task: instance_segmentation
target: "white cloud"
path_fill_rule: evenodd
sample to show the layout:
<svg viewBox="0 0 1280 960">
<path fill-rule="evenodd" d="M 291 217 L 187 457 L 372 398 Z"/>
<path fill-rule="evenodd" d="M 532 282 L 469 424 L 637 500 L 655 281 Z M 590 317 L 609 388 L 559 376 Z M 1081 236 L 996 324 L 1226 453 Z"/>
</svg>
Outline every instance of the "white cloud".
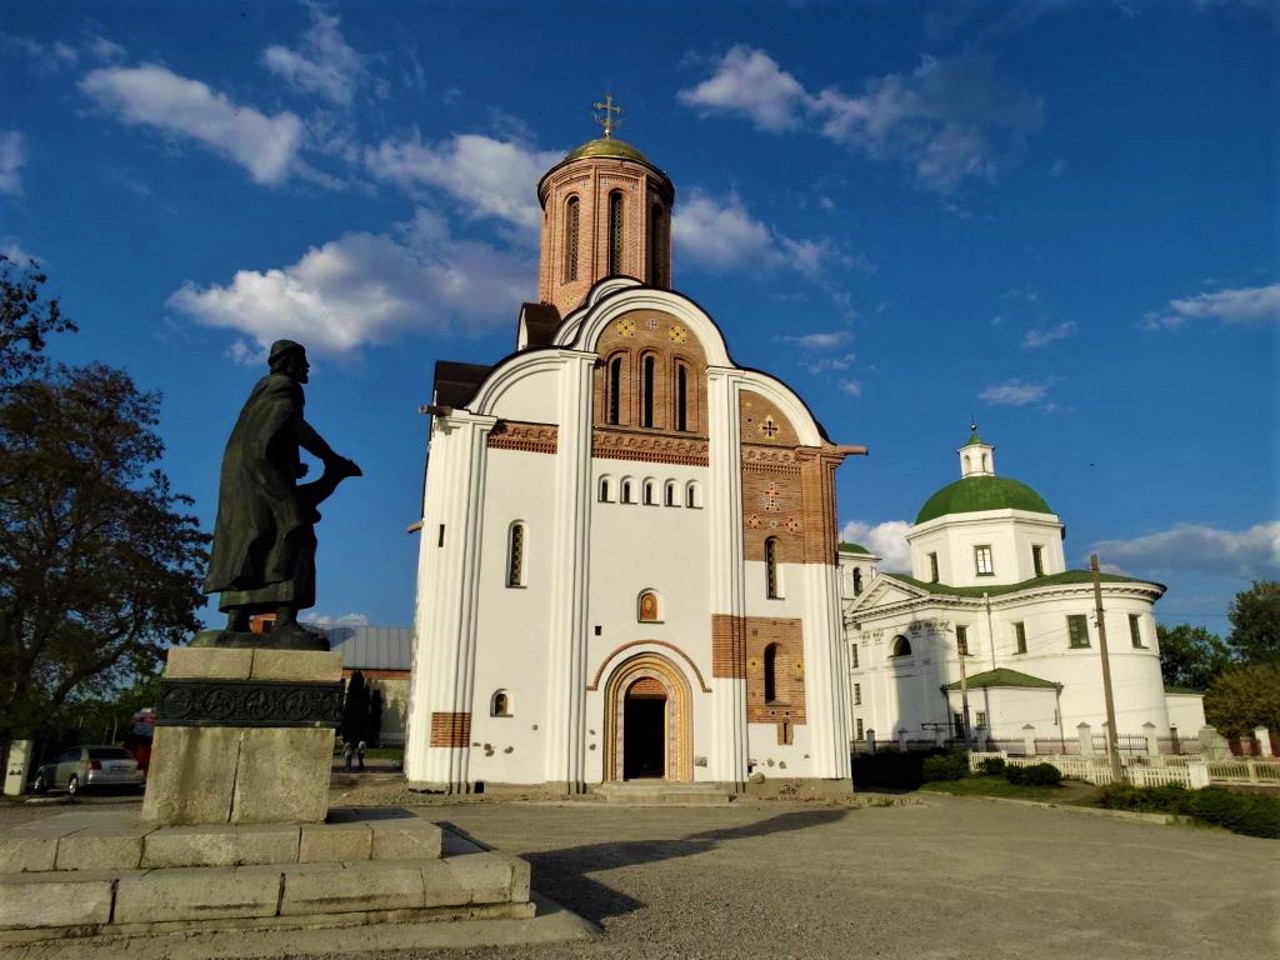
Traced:
<svg viewBox="0 0 1280 960">
<path fill-rule="evenodd" d="M 303 124 L 295 114 L 284 112 L 269 117 L 253 108 L 238 104 L 201 82 L 182 77 L 161 66 L 145 65 L 133 68 L 110 67 L 93 70 L 80 81 L 80 89 L 128 125 L 148 125 L 172 134 L 186 136 L 229 158 L 246 169 L 257 183 L 277 184 L 289 176 L 303 139 Z"/>
<path fill-rule="evenodd" d="M 846 370 L 856 362 L 856 355 L 852 353 L 842 355 L 822 357 L 807 361 L 805 367 L 811 373 L 816 375 L 832 371 Z M 856 381 L 846 381 L 850 383 L 856 383 Z"/>
<path fill-rule="evenodd" d="M 1128 540 L 1105 540 L 1094 544 L 1093 549 L 1101 558 L 1117 568 L 1136 571 L 1138 576 L 1145 572 L 1191 572 L 1212 575 L 1227 575 L 1245 578 L 1273 578 L 1280 575 L 1280 521 L 1272 521 L 1238 531 L 1226 530 L 1204 525 L 1180 524 L 1171 529 Z"/>
<path fill-rule="evenodd" d="M 387 140 L 365 152 L 365 164 L 377 176 L 409 190 L 420 185 L 443 189 L 471 216 L 493 217 L 524 229 L 531 241 L 540 219 L 539 206 L 531 188 L 548 169 L 563 159 L 564 151 L 535 151 L 515 142 L 498 140 L 477 134 L 457 135 L 439 144 L 423 143 L 416 132 L 412 138 L 398 142 Z"/>
<path fill-rule="evenodd" d="M 778 132 L 796 127 L 811 98 L 794 76 L 780 69 L 777 63 L 765 53 L 743 45 L 737 45 L 730 49 L 717 66 L 713 76 L 694 87 L 677 92 L 677 101 L 707 113 L 726 113 L 746 116 L 759 129 Z"/>
<path fill-rule="evenodd" d="M 823 331 L 797 336 L 789 335 L 781 337 L 783 341 L 793 343 L 807 350 L 827 350 L 834 349 L 848 343 L 852 340 L 852 333 L 845 330 L 837 330 L 833 331 Z"/>
<path fill-rule="evenodd" d="M 1023 347 L 1029 349 L 1038 349 L 1073 335 L 1077 330 L 1077 324 L 1073 321 L 1067 321 L 1046 329 L 1034 329 L 1027 332 L 1023 340 Z"/>
<path fill-rule="evenodd" d="M 27 158 L 25 134 L 16 130 L 0 131 L 0 193 L 21 196 L 23 192 L 20 172 Z"/>
<path fill-rule="evenodd" d="M 1214 319 L 1229 324 L 1262 323 L 1280 321 L 1280 283 L 1262 287 L 1227 289 L 1183 299 L 1169 301 L 1164 309 L 1146 314 L 1143 325 L 1146 329 L 1177 328 L 1194 319 Z"/>
<path fill-rule="evenodd" d="M 325 613 L 313 611 L 307 611 L 298 615 L 299 621 L 313 626 L 324 628 L 351 626 L 366 626 L 370 624 L 370 619 L 364 614 L 352 612 L 338 616 L 332 616 Z"/>
<path fill-rule="evenodd" d="M 888 572 L 909 572 L 911 568 L 910 549 L 905 539 L 911 525 L 902 519 L 880 523 L 874 526 L 858 521 L 845 522 L 839 535 L 842 542 L 855 542 L 867 547 L 872 553 L 882 558 L 880 567 Z"/>
<path fill-rule="evenodd" d="M 911 74 L 891 74 L 869 80 L 860 95 L 850 95 L 835 85 L 812 94 L 766 53 L 741 45 L 733 47 L 716 66 L 713 75 L 701 84 L 677 93 L 677 100 L 706 114 L 718 113 L 745 116 L 759 129 L 776 133 L 802 127 L 838 143 L 858 149 L 873 159 L 898 162 L 911 168 L 923 186 L 947 194 L 968 178 L 990 179 L 1023 151 L 1025 136 L 1040 126 L 1044 106 L 1038 98 L 1005 86 L 996 79 L 991 61 L 979 56 L 942 60 L 926 56 Z"/>
<path fill-rule="evenodd" d="M 845 379 L 840 382 L 840 388 L 843 393 L 853 397 L 861 397 L 863 392 L 861 382 L 855 379 Z"/>
<path fill-rule="evenodd" d="M 988 387 L 979 394 L 979 399 L 991 405 L 1000 405 L 1023 406 L 1036 403 L 1044 399 L 1049 388 L 1049 384 L 1018 380 L 1013 380 Z"/>
<path fill-rule="evenodd" d="M 265 67 L 302 91 L 321 95 L 336 104 L 345 106 L 351 103 L 358 83 L 366 71 L 362 57 L 347 44 L 339 28 L 340 18 L 327 14 L 317 6 L 310 7 L 312 25 L 302 36 L 298 50 L 272 44 L 263 53 L 263 63 Z"/>
<path fill-rule="evenodd" d="M 230 283 L 201 289 L 189 282 L 170 296 L 169 304 L 203 324 L 239 331 L 246 339 L 232 347 L 233 355 L 248 362 L 276 338 L 294 338 L 320 353 L 347 354 L 365 345 L 386 342 L 405 329 L 445 332 L 457 325 L 473 332 L 510 322 L 513 308 L 529 289 L 535 271 L 532 262 L 482 243 L 453 239 L 440 215 L 419 208 L 414 220 L 398 229 L 397 236 L 353 232 L 308 251 L 297 263 L 282 269 L 238 271 Z"/>
</svg>

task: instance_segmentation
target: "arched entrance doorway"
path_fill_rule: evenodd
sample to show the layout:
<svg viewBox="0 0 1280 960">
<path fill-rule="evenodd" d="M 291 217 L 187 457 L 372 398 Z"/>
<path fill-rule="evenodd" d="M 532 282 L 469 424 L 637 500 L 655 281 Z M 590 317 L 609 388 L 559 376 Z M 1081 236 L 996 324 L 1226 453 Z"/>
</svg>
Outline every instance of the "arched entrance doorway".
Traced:
<svg viewBox="0 0 1280 960">
<path fill-rule="evenodd" d="M 673 662 L 658 653 L 643 653 L 624 661 L 613 672 L 605 688 L 606 732 L 604 776 L 606 780 L 658 778 L 670 781 L 692 781 L 692 696 L 688 682 Z"/>
</svg>

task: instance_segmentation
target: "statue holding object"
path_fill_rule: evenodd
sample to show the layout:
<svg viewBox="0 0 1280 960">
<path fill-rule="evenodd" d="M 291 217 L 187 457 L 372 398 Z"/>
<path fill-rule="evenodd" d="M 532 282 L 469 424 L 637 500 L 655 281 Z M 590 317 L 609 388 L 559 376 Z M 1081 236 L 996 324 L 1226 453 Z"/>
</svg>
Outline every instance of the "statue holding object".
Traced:
<svg viewBox="0 0 1280 960">
<path fill-rule="evenodd" d="M 297 622 L 298 611 L 315 606 L 316 544 L 314 525 L 322 518 L 317 508 L 345 478 L 364 475 L 353 461 L 335 453 L 303 417 L 305 385 L 310 367 L 303 346 L 287 339 L 274 342 L 268 357 L 270 373 L 255 385 L 238 418 L 223 456 L 213 547 L 204 593 L 220 593 L 219 609 L 228 615 L 227 629 L 203 631 L 192 644 L 197 646 L 264 647 L 306 650 L 329 650 L 327 638 Z M 320 479 L 299 486 L 308 469 L 299 457 L 302 449 L 318 458 L 325 465 Z M 250 616 L 275 613 L 275 623 L 269 635 L 250 633 Z"/>
</svg>

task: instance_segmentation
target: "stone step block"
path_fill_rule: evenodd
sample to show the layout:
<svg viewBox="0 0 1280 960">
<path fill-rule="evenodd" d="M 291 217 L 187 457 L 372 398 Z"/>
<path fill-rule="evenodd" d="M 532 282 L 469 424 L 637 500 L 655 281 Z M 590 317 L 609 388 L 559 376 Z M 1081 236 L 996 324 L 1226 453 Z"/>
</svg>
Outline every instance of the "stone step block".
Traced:
<svg viewBox="0 0 1280 960">
<path fill-rule="evenodd" d="M 350 865 L 316 864 L 310 869 L 285 871 L 279 910 L 280 916 L 295 916 L 381 910 L 416 909 L 425 906 L 424 881 L 420 865 L 406 862 L 365 861 Z"/>
<path fill-rule="evenodd" d="M 152 832 L 151 828 L 136 825 L 127 825 L 85 827 L 59 839 L 54 869 L 58 871 L 112 870 L 132 870 L 141 867 L 145 837 Z"/>
<path fill-rule="evenodd" d="M 438 859 L 443 851 L 442 830 L 437 824 L 414 817 L 399 819 L 370 821 L 372 837 L 372 860 Z"/>
<path fill-rule="evenodd" d="M 54 872 L 38 873 L 16 873 L 0 875 L 0 929 L 69 928 L 89 927 L 108 923 L 111 918 L 115 885 L 121 876 L 119 872 L 112 871 L 71 873 Z"/>
<path fill-rule="evenodd" d="M 152 870 L 140 875 L 122 878 L 117 886 L 113 919 L 114 924 L 125 924 L 212 919 L 269 917 L 277 914 L 282 886 L 282 873 L 280 867 L 213 867 Z"/>
<path fill-rule="evenodd" d="M 220 828 L 214 825 L 195 826 L 163 828 L 154 831 L 145 836 L 141 866 L 145 868 L 164 868 L 296 863 L 298 859 L 301 827 L 285 825 L 244 825 Z"/>
<path fill-rule="evenodd" d="M 372 857 L 373 843 L 373 829 L 368 822 L 326 824 L 306 824 L 302 826 L 298 859 L 300 863 L 355 861 L 367 860 Z"/>
</svg>

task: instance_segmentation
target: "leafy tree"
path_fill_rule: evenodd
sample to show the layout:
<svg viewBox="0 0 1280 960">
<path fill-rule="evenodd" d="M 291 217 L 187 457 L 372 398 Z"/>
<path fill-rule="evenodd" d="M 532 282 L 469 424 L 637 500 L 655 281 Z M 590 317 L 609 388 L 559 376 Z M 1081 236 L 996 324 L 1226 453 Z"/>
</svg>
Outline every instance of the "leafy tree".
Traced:
<svg viewBox="0 0 1280 960">
<path fill-rule="evenodd" d="M 1205 699 L 1206 720 L 1224 735 L 1231 737 L 1250 735 L 1256 726 L 1265 726 L 1271 731 L 1280 733 L 1280 664 L 1256 664 L 1237 667 L 1222 673 L 1211 685 Z"/>
<path fill-rule="evenodd" d="M 366 738 L 370 745 L 376 745 L 380 738 L 382 724 L 383 702 L 383 695 L 380 689 L 374 688 L 371 693 L 369 703 L 369 710 L 366 730 L 367 734 Z"/>
<path fill-rule="evenodd" d="M 168 479 L 154 465 L 164 450 L 156 432 L 159 394 L 140 392 L 127 374 L 98 364 L 73 369 L 50 364 L 42 354 L 48 335 L 77 329 L 61 313 L 56 300 L 41 299 L 45 278 L 33 265 L 23 268 L 0 256 L 0 752 L 14 735 L 44 728 L 68 708 L 85 702 L 111 700 L 136 676 L 154 673 L 165 648 L 198 629 L 196 611 L 205 603 L 198 584 L 207 540 L 186 510 L 192 501 L 171 491 Z"/>
<path fill-rule="evenodd" d="M 0 254 L 0 385 L 7 385 L 38 373 L 48 367 L 43 352 L 48 337 L 52 334 L 77 330 L 75 323 L 62 315 L 58 299 L 44 300 L 40 290 L 48 278 L 32 260 L 24 267 L 5 254 Z"/>
<path fill-rule="evenodd" d="M 1157 626 L 1161 671 L 1165 688 L 1182 687 L 1205 692 L 1216 676 L 1231 665 L 1230 649 L 1221 638 L 1203 627 L 1180 624 L 1173 627 Z"/>
<path fill-rule="evenodd" d="M 369 692 L 361 671 L 355 670 L 348 683 L 342 722 L 342 736 L 347 743 L 355 744 L 362 740 L 367 740 L 367 731 L 369 708 Z"/>
<path fill-rule="evenodd" d="M 1246 664 L 1280 664 L 1280 581 L 1254 581 L 1250 589 L 1236 594 L 1228 611 L 1228 617 L 1232 626 L 1230 642 L 1240 660 Z"/>
</svg>

